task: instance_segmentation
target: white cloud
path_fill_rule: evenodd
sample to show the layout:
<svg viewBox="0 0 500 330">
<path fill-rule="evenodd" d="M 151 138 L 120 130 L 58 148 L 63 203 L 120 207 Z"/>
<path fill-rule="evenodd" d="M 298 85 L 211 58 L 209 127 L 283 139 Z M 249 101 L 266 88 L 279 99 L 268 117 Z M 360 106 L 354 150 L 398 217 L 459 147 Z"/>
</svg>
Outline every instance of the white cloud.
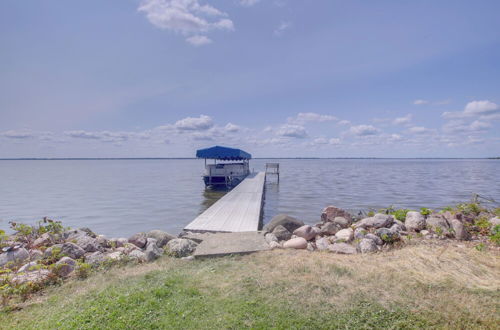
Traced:
<svg viewBox="0 0 500 330">
<path fill-rule="evenodd" d="M 180 120 L 175 123 L 174 126 L 177 129 L 183 131 L 187 131 L 206 130 L 210 129 L 214 125 L 211 117 L 204 115 L 200 115 L 200 117 L 188 117 Z"/>
<path fill-rule="evenodd" d="M 429 101 L 421 99 L 418 99 L 412 102 L 414 103 L 412 104 L 417 105 L 424 105 L 429 103 Z"/>
<path fill-rule="evenodd" d="M 349 125 L 352 123 L 348 120 L 342 120 L 337 123 L 340 125 Z"/>
<path fill-rule="evenodd" d="M 408 115 L 394 119 L 393 122 L 394 125 L 398 125 L 407 124 L 411 122 L 412 118 L 412 114 L 408 114 Z"/>
<path fill-rule="evenodd" d="M 209 38 L 205 36 L 201 35 L 197 35 L 193 36 L 186 38 L 186 42 L 190 43 L 191 44 L 196 47 L 205 45 L 213 43 L 211 42 L 213 41 Z"/>
<path fill-rule="evenodd" d="M 471 133 L 485 131 L 492 126 L 490 123 L 478 120 L 473 121 L 472 123 L 468 123 L 463 120 L 452 120 L 443 125 L 443 131 L 447 133 L 453 134 L 466 133 Z"/>
<path fill-rule="evenodd" d="M 92 131 L 77 130 L 73 131 L 67 131 L 63 133 L 69 137 L 76 138 L 84 139 L 99 140 L 105 142 L 122 142 L 127 140 L 135 134 L 131 132 L 121 132 L 99 131 Z"/>
<path fill-rule="evenodd" d="M 259 2 L 261 1 L 259 0 L 241 0 L 239 1 L 242 6 L 244 6 L 249 7 L 254 5 L 258 3 Z"/>
<path fill-rule="evenodd" d="M 379 134 L 380 131 L 375 127 L 371 125 L 359 125 L 357 126 L 353 126 L 350 128 L 350 132 L 355 135 L 360 136 L 376 135 Z"/>
<path fill-rule="evenodd" d="M 327 144 L 329 143 L 328 139 L 324 138 L 325 137 L 321 137 L 319 138 L 315 138 L 313 141 L 314 144 Z"/>
<path fill-rule="evenodd" d="M 408 130 L 409 133 L 418 134 L 424 134 L 429 132 L 430 130 L 424 127 L 420 126 L 412 126 L 414 127 L 410 127 Z"/>
<path fill-rule="evenodd" d="M 339 120 L 334 116 L 321 114 L 310 112 L 306 112 L 308 113 L 299 113 L 294 117 L 287 118 L 289 123 L 300 124 L 304 124 L 308 122 L 323 122 Z"/>
<path fill-rule="evenodd" d="M 33 131 L 22 129 L 24 130 L 10 130 L 0 133 L 0 136 L 2 136 L 6 138 L 15 139 L 25 139 L 34 138 L 35 136 L 34 132 L 31 132 Z"/>
<path fill-rule="evenodd" d="M 480 116 L 484 116 L 486 120 L 490 116 L 494 118 L 495 114 L 500 113 L 500 106 L 492 102 L 487 100 L 481 101 L 472 101 L 468 103 L 465 107 L 463 111 L 455 112 L 444 112 L 442 115 L 443 118 L 448 119 L 454 119 L 471 117 Z"/>
<path fill-rule="evenodd" d="M 341 140 L 338 138 L 332 138 L 328 141 L 330 145 L 337 145 L 341 144 Z"/>
<path fill-rule="evenodd" d="M 198 0 L 143 0 L 138 7 L 138 11 L 145 13 L 146 16 L 150 23 L 159 28 L 171 31 L 192 37 L 186 39 L 186 41 L 194 45 L 200 46 L 211 42 L 210 39 L 201 35 L 214 30 L 223 30 L 230 31 L 234 30 L 233 22 L 227 16 L 227 14 L 208 4 L 201 5 Z"/>
<path fill-rule="evenodd" d="M 231 132 L 238 132 L 241 128 L 240 126 L 230 123 L 229 123 L 224 127 L 226 131 Z"/>
<path fill-rule="evenodd" d="M 491 127 L 492 126 L 490 123 L 479 121 L 480 120 L 476 120 L 469 125 L 469 126 L 472 131 L 476 131 L 485 130 Z"/>
<path fill-rule="evenodd" d="M 284 22 L 281 22 L 279 26 L 273 31 L 273 34 L 277 37 L 278 37 L 282 36 L 285 32 L 287 30 L 290 28 L 291 28 L 291 24 L 292 23 L 283 21 Z"/>
<path fill-rule="evenodd" d="M 306 138 L 308 134 L 304 127 L 299 125 L 295 125 L 286 124 L 282 126 L 277 130 L 276 134 L 280 136 L 287 137 L 302 138 Z"/>
</svg>

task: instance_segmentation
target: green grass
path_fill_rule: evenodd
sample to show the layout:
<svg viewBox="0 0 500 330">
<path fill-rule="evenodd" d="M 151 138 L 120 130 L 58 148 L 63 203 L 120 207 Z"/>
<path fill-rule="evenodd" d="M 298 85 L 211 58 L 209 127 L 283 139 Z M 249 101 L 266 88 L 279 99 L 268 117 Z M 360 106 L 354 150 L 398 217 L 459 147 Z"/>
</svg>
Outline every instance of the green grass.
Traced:
<svg viewBox="0 0 500 330">
<path fill-rule="evenodd" d="M 498 302 L 500 297 L 495 282 L 482 289 L 479 284 L 490 276 L 494 282 L 499 270 L 491 268 L 497 257 L 469 249 L 466 254 L 452 249 L 442 252 L 410 247 L 392 254 L 369 256 L 342 256 L 325 253 L 309 253 L 305 251 L 276 251 L 240 257 L 231 257 L 187 262 L 165 257 L 152 264 L 114 268 L 105 273 L 95 274 L 84 280 L 71 280 L 61 286 L 51 288 L 18 311 L 0 312 L 0 328 L 5 329 L 236 329 L 244 328 L 263 329 L 375 329 L 466 328 L 494 328 L 498 320 Z M 471 260 L 471 267 L 460 266 L 455 281 L 446 274 L 455 272 L 454 264 L 462 260 Z M 478 272 L 477 277 L 465 274 L 470 271 Z M 436 272 L 435 265 L 448 269 Z M 476 287 L 468 288 L 464 285 L 477 283 Z M 413 275 L 413 265 L 418 272 Z"/>
</svg>

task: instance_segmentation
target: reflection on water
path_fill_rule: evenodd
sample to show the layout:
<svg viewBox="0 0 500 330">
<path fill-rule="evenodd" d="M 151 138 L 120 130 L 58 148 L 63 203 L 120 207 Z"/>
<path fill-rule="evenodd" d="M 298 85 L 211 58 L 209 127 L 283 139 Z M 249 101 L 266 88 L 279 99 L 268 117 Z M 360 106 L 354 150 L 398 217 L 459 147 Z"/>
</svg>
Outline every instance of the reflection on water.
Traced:
<svg viewBox="0 0 500 330">
<path fill-rule="evenodd" d="M 98 160 L 0 161 L 0 229 L 7 229 L 9 220 L 32 223 L 44 216 L 60 220 L 66 225 L 75 227 L 85 226 L 109 236 L 127 236 L 137 232 L 158 228 L 175 234 L 223 195 L 225 191 L 206 189 L 202 180 L 203 160 L 178 160 Z M 280 183 L 276 185 L 274 176 L 266 183 L 263 213 L 264 223 L 279 213 L 287 213 L 309 223 L 317 223 L 323 206 L 332 205 L 352 210 L 376 209 L 392 205 L 415 209 L 422 207 L 439 208 L 469 199 L 473 192 L 500 200 L 500 160 L 408 160 L 368 159 L 364 160 L 344 159 L 296 159 L 272 160 L 258 159 L 251 162 L 251 168 L 263 172 L 266 162 L 280 162 Z"/>
</svg>

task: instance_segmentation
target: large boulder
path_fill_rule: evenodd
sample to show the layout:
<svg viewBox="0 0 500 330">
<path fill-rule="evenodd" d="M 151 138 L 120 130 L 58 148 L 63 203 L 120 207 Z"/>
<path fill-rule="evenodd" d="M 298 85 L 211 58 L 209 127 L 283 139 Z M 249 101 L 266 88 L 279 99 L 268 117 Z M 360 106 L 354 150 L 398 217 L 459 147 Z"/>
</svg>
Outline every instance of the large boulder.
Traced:
<svg viewBox="0 0 500 330">
<path fill-rule="evenodd" d="M 144 252 L 146 256 L 146 260 L 149 262 L 154 260 L 160 257 L 163 253 L 163 249 L 159 248 L 157 244 L 157 240 L 153 238 L 148 238 L 147 241 L 146 248 Z"/>
<path fill-rule="evenodd" d="M 61 248 L 61 254 L 65 256 L 67 256 L 73 259 L 78 259 L 84 256 L 85 252 L 85 250 L 79 246 L 73 243 L 67 242 L 69 243 L 64 243 Z"/>
<path fill-rule="evenodd" d="M 358 251 L 362 253 L 371 253 L 377 251 L 377 245 L 374 240 L 367 238 L 362 238 L 358 245 Z"/>
<path fill-rule="evenodd" d="M 329 246 L 328 249 L 332 252 L 340 254 L 355 254 L 357 253 L 357 249 L 351 245 L 346 243 L 333 243 L 335 244 Z"/>
<path fill-rule="evenodd" d="M 365 235 L 365 238 L 373 240 L 376 244 L 377 245 L 383 245 L 383 242 L 381 238 L 374 234 L 370 233 L 369 233 Z"/>
<path fill-rule="evenodd" d="M 48 233 L 44 233 L 33 242 L 32 247 L 34 248 L 43 247 L 47 247 L 53 244 L 54 241 L 52 236 Z"/>
<path fill-rule="evenodd" d="M 372 217 L 367 218 L 363 219 L 356 223 L 354 225 L 355 228 L 378 228 L 389 227 L 394 223 L 394 219 L 392 215 L 382 214 L 378 213 L 380 214 L 376 214 Z"/>
<path fill-rule="evenodd" d="M 97 243 L 99 247 L 98 250 L 102 249 L 103 248 L 111 248 L 111 241 L 103 235 L 98 235 L 95 240 L 96 240 L 95 242 Z"/>
<path fill-rule="evenodd" d="M 281 225 L 279 225 L 275 227 L 272 232 L 276 237 L 279 241 L 285 240 L 289 240 L 291 238 L 292 234 L 288 229 Z"/>
<path fill-rule="evenodd" d="M 333 223 L 340 227 L 341 228 L 345 228 L 349 227 L 352 223 L 352 222 L 351 218 L 341 217 L 338 216 L 334 218 Z"/>
<path fill-rule="evenodd" d="M 400 235 L 399 232 L 391 230 L 387 228 L 380 228 L 375 231 L 375 233 L 383 242 L 388 243 L 392 243 L 400 239 Z"/>
<path fill-rule="evenodd" d="M 96 251 L 86 256 L 85 259 L 86 263 L 95 266 L 102 264 L 106 259 L 106 255 L 103 253 L 99 251 Z"/>
<path fill-rule="evenodd" d="M 84 251 L 89 252 L 93 252 L 97 251 L 101 248 L 98 243 L 96 239 L 90 236 L 84 235 L 85 236 L 80 236 L 75 239 L 75 244 L 82 248 Z"/>
<path fill-rule="evenodd" d="M 144 262 L 147 261 L 147 257 L 145 253 L 139 250 L 134 250 L 128 254 L 129 257 L 136 260 L 140 262 Z"/>
<path fill-rule="evenodd" d="M 364 238 L 367 234 L 368 232 L 363 228 L 359 227 L 354 230 L 354 239 L 360 239 Z"/>
<path fill-rule="evenodd" d="M 413 211 L 409 211 L 406 216 L 405 222 L 405 226 L 407 231 L 416 231 L 418 232 L 424 229 L 426 224 L 425 217 L 419 212 Z"/>
<path fill-rule="evenodd" d="M 18 248 L 0 254 L 0 267 L 4 267 L 6 265 L 10 263 L 14 264 L 18 264 L 29 259 L 29 252 L 24 248 Z"/>
<path fill-rule="evenodd" d="M 316 238 L 316 248 L 321 251 L 323 250 L 327 250 L 330 244 L 331 244 L 327 237 L 321 237 L 320 238 Z"/>
<path fill-rule="evenodd" d="M 470 235 L 465 226 L 464 226 L 462 222 L 456 219 L 452 219 L 451 222 L 451 226 L 453 230 L 454 237 L 459 240 L 468 240 L 470 239 Z"/>
<path fill-rule="evenodd" d="M 39 270 L 30 272 L 22 273 L 12 278 L 12 280 L 11 280 L 13 284 L 20 285 L 26 283 L 36 284 L 45 282 L 49 279 L 50 275 L 50 271 L 46 269 L 41 269 Z"/>
<path fill-rule="evenodd" d="M 174 239 L 169 241 L 166 246 L 166 248 L 169 252 L 171 254 L 177 257 L 185 257 L 191 254 L 196 249 L 197 243 L 191 240 L 187 239 L 177 238 L 179 239 Z"/>
<path fill-rule="evenodd" d="M 490 219 L 489 220 L 489 221 L 491 225 L 491 229 L 493 229 L 495 226 L 500 225 L 500 217 L 496 216 L 498 217 L 494 217 Z"/>
<path fill-rule="evenodd" d="M 439 214 L 433 214 L 427 219 L 426 220 L 426 227 L 427 229 L 439 234 L 444 235 L 449 235 L 450 233 L 450 226 L 448 222 L 445 217 Z"/>
<path fill-rule="evenodd" d="M 308 245 L 306 239 L 302 237 L 297 237 L 284 242 L 283 247 L 285 248 L 302 249 L 306 249 Z"/>
<path fill-rule="evenodd" d="M 265 235 L 265 239 L 268 244 L 270 244 L 272 242 L 278 242 L 278 238 L 272 233 L 266 233 Z"/>
<path fill-rule="evenodd" d="M 169 241 L 176 238 L 176 237 L 164 231 L 160 230 L 150 230 L 146 235 L 147 238 L 152 238 L 157 240 L 157 243 L 156 243 L 159 248 L 163 248 Z"/>
<path fill-rule="evenodd" d="M 296 229 L 304 225 L 305 224 L 301 221 L 293 217 L 289 216 L 285 214 L 279 214 L 272 218 L 270 222 L 266 224 L 263 228 L 264 231 L 273 232 L 276 227 L 281 225 L 285 228 L 290 232 L 292 232 Z"/>
<path fill-rule="evenodd" d="M 294 231 L 293 230 L 293 235 L 304 238 L 305 239 L 308 241 L 316 237 L 317 233 L 310 225 L 305 225 L 298 228 Z"/>
<path fill-rule="evenodd" d="M 341 241 L 347 242 L 351 241 L 354 237 L 354 233 L 352 228 L 347 228 L 339 231 L 335 234 L 336 240 Z"/>
<path fill-rule="evenodd" d="M 69 257 L 62 257 L 56 264 L 56 266 L 54 270 L 56 274 L 62 277 L 66 277 L 70 275 L 74 270 L 76 266 L 76 261 Z"/>
<path fill-rule="evenodd" d="M 63 244 L 56 244 L 46 249 L 43 253 L 43 258 L 47 258 L 55 256 L 59 253 L 60 255 Z"/>
<path fill-rule="evenodd" d="M 133 244 L 142 249 L 143 248 L 145 247 L 147 242 L 147 238 L 145 233 L 138 233 L 133 235 L 128 239 L 128 240 L 129 243 Z"/>
<path fill-rule="evenodd" d="M 321 218 L 322 222 L 334 222 L 335 218 L 338 217 L 342 217 L 346 219 L 349 223 L 352 223 L 352 217 L 350 213 L 342 209 L 338 208 L 334 206 L 328 206 L 322 210 Z"/>
</svg>

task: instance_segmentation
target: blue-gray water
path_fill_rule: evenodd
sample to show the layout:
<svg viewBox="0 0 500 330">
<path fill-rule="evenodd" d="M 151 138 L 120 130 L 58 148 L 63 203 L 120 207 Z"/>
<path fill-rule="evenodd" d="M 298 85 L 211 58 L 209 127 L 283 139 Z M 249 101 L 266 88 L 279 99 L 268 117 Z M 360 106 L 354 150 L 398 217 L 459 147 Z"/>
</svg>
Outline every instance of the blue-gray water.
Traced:
<svg viewBox="0 0 500 330">
<path fill-rule="evenodd" d="M 188 223 L 222 195 L 205 190 L 201 177 L 203 160 L 188 160 L 10 160 L 0 161 L 0 229 L 7 229 L 9 220 L 32 223 L 44 216 L 60 220 L 67 226 L 85 226 L 110 237 L 127 236 L 135 232 L 158 228 L 176 234 Z M 323 206 L 332 205 L 354 210 L 386 207 L 392 205 L 416 209 L 422 207 L 438 208 L 468 200 L 473 192 L 500 200 L 500 160 L 494 160 L 333 160 L 322 159 L 306 160 L 294 160 L 287 159 L 267 161 L 280 163 L 281 173 L 280 184 L 267 183 L 264 210 L 264 223 L 277 213 L 287 213 L 310 223 L 318 222 Z M 267 160 L 251 160 L 251 168 L 262 171 Z"/>
</svg>

